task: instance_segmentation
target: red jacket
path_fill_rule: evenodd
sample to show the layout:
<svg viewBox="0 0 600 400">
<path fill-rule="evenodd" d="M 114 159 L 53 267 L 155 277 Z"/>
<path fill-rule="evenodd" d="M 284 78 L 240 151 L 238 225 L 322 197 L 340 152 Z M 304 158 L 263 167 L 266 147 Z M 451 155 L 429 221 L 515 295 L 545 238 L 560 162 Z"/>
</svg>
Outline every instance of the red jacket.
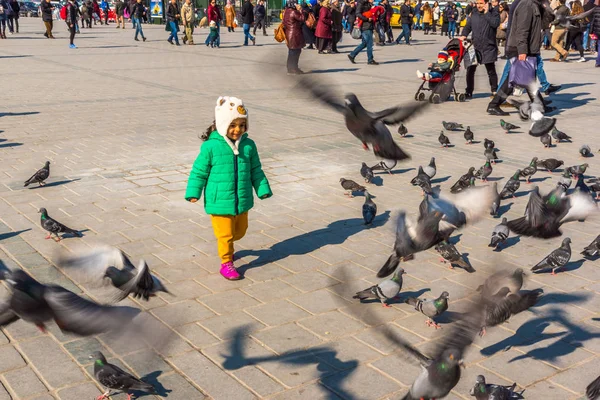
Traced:
<svg viewBox="0 0 600 400">
<path fill-rule="evenodd" d="M 290 8 L 286 8 L 283 17 L 283 24 L 287 42 L 288 49 L 302 49 L 306 44 L 301 27 L 304 25 L 305 21 L 303 13 L 295 9 Z"/>
<path fill-rule="evenodd" d="M 213 4 L 209 4 L 208 8 L 207 13 L 208 22 L 213 21 L 218 22 L 222 20 L 222 19 L 219 8 L 216 6 L 211 5 Z"/>
<path fill-rule="evenodd" d="M 316 28 L 315 36 L 320 38 L 331 39 L 332 37 L 332 16 L 331 9 L 327 7 L 321 7 L 319 13 L 319 17 Z"/>
</svg>

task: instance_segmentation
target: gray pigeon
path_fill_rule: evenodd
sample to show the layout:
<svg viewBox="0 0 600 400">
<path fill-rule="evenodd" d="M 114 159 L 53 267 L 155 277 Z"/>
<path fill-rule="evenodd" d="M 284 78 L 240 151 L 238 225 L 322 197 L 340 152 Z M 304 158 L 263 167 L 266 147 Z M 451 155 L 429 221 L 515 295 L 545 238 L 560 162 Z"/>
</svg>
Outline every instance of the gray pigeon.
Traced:
<svg viewBox="0 0 600 400">
<path fill-rule="evenodd" d="M 496 226 L 493 230 L 490 243 L 488 247 L 492 247 L 496 249 L 509 237 L 510 231 L 507 225 L 507 219 L 508 218 L 504 217 L 501 223 Z"/>
<path fill-rule="evenodd" d="M 464 269 L 470 273 L 476 272 L 476 270 L 465 261 L 454 245 L 446 241 L 442 241 L 435 246 L 435 250 L 442 256 L 441 262 L 450 262 L 450 269 L 453 269 L 455 265 L 459 267 Z"/>
<path fill-rule="evenodd" d="M 498 193 L 497 186 L 497 182 L 494 182 L 492 186 L 492 187 L 494 191 L 494 195 L 490 211 L 490 215 L 494 216 L 495 217 L 497 216 L 499 211 L 501 200 L 502 199 L 500 193 Z"/>
<path fill-rule="evenodd" d="M 484 140 L 484 148 L 487 149 L 494 149 L 495 147 L 495 142 L 492 140 L 490 140 L 486 138 Z"/>
<path fill-rule="evenodd" d="M 543 168 L 551 172 L 558 168 L 564 164 L 564 161 L 555 159 L 553 158 L 548 158 L 550 159 L 545 159 L 537 161 L 536 166 L 539 168 Z"/>
<path fill-rule="evenodd" d="M 596 400 L 600 398 L 600 376 L 598 376 L 595 380 L 588 385 L 586 389 L 586 395 L 588 400 Z"/>
<path fill-rule="evenodd" d="M 528 309 L 536 304 L 544 290 L 540 289 L 532 291 L 515 293 L 511 293 L 507 287 L 502 287 L 495 295 L 489 296 L 484 295 L 481 300 L 486 304 L 486 312 L 485 321 L 480 333 L 481 337 L 485 335 L 487 327 L 493 327 L 505 322 L 512 316 Z"/>
<path fill-rule="evenodd" d="M 589 166 L 589 164 L 585 163 L 584 164 L 568 167 L 566 170 L 574 176 L 575 178 L 579 175 L 585 174 L 586 171 Z"/>
<path fill-rule="evenodd" d="M 436 174 L 436 168 L 435 157 L 432 157 L 429 164 L 423 168 L 424 173 L 429 176 L 430 179 L 433 179 Z"/>
<path fill-rule="evenodd" d="M 101 352 L 97 351 L 90 355 L 90 359 L 94 361 L 94 375 L 96 379 L 100 384 L 108 389 L 104 394 L 98 396 L 96 400 L 110 399 L 112 390 L 121 391 L 127 395 L 127 400 L 131 400 L 130 391 L 140 391 L 152 394 L 157 394 L 156 390 L 151 384 L 144 382 L 123 370 L 117 366 L 109 363 Z"/>
<path fill-rule="evenodd" d="M 401 137 L 405 137 L 407 135 L 408 131 L 406 127 L 403 123 L 400 123 L 398 127 L 398 135 L 399 133 Z"/>
<path fill-rule="evenodd" d="M 44 167 L 40 169 L 34 174 L 24 183 L 24 187 L 26 187 L 32 183 L 33 183 L 37 182 L 39 186 L 45 186 L 45 180 L 48 179 L 50 171 L 50 162 L 46 160 Z"/>
<path fill-rule="evenodd" d="M 373 221 L 377 214 L 377 205 L 372 201 L 372 197 L 368 191 L 365 191 L 365 201 L 362 208 L 362 212 L 364 220 L 366 225 L 370 225 Z"/>
<path fill-rule="evenodd" d="M 340 181 L 341 186 L 346 190 L 345 196 L 353 197 L 353 193 L 356 192 L 363 192 L 367 189 L 365 187 L 360 185 L 354 181 L 341 178 Z"/>
<path fill-rule="evenodd" d="M 356 295 L 352 297 L 361 301 L 368 299 L 377 299 L 382 303 L 383 307 L 391 307 L 386 303 L 397 296 L 402 288 L 403 280 L 402 275 L 406 273 L 403 268 L 398 268 L 398 269 L 391 278 L 383 281 L 378 284 L 356 293 Z"/>
<path fill-rule="evenodd" d="M 479 178 L 483 181 L 485 182 L 487 181 L 487 177 L 492 174 L 493 169 L 490 163 L 490 161 L 486 161 L 486 163 L 476 172 L 475 176 Z"/>
<path fill-rule="evenodd" d="M 108 246 L 101 246 L 85 252 L 60 256 L 57 262 L 58 267 L 64 268 L 85 283 L 91 282 L 97 284 L 109 282 L 115 290 L 112 296 L 112 302 L 118 302 L 126 298 L 131 294 L 135 298 L 142 298 L 147 301 L 158 292 L 170 293 L 160 280 L 156 276 L 152 275 L 146 262 L 142 259 L 136 268 L 125 254 L 119 249 Z"/>
<path fill-rule="evenodd" d="M 583 255 L 587 258 L 592 258 L 597 257 L 600 253 L 600 235 L 599 235 L 580 253 Z"/>
<path fill-rule="evenodd" d="M 500 124 L 503 130 L 504 129 L 508 134 L 511 130 L 515 130 L 520 128 L 520 127 L 513 124 L 505 121 L 502 119 L 500 119 Z"/>
<path fill-rule="evenodd" d="M 567 237 L 563 241 L 560 247 L 554 250 L 547 256 L 541 261 L 533 267 L 532 267 L 531 271 L 538 271 L 550 268 L 552 270 L 551 274 L 556 275 L 555 271 L 559 269 L 564 267 L 569 261 L 571 257 L 571 249 L 570 247 L 571 239 Z"/>
<path fill-rule="evenodd" d="M 533 157 L 532 161 L 530 162 L 529 166 L 528 166 L 521 170 L 520 176 L 526 178 L 527 183 L 530 183 L 530 179 L 537 171 L 537 163 L 538 159 L 537 157 Z"/>
<path fill-rule="evenodd" d="M 516 387 L 516 383 L 509 387 L 500 385 L 492 384 L 487 384 L 484 375 L 477 375 L 475 386 L 471 390 L 469 394 L 477 399 L 475 400 L 509 400 L 513 398 L 514 391 Z"/>
<path fill-rule="evenodd" d="M 470 167 L 467 173 L 461 176 L 457 182 L 450 189 L 451 193 L 458 193 L 474 185 L 475 174 L 474 176 L 475 169 L 474 167 Z"/>
<path fill-rule="evenodd" d="M 502 190 L 500 194 L 500 197 L 504 199 L 510 196 L 515 197 L 515 192 L 519 189 L 520 185 L 520 181 L 519 177 L 521 174 L 521 170 L 517 169 L 515 173 L 507 182 Z"/>
<path fill-rule="evenodd" d="M 455 122 L 450 122 L 442 121 L 442 122 L 444 129 L 448 130 L 449 131 L 454 131 L 461 130 L 463 129 L 463 125 Z"/>
<path fill-rule="evenodd" d="M 505 271 L 500 271 L 495 273 L 486 280 L 483 285 L 480 285 L 477 289 L 478 292 L 488 295 L 494 295 L 498 293 L 500 289 L 506 287 L 510 293 L 518 294 L 522 287 L 524 282 L 525 273 L 522 268 L 517 268 L 514 272 L 510 273 Z"/>
<path fill-rule="evenodd" d="M 600 182 L 596 181 L 593 182 L 587 182 L 590 183 L 589 188 L 590 190 L 596 194 L 595 200 L 600 200 Z"/>
<path fill-rule="evenodd" d="M 442 327 L 434 321 L 433 318 L 438 317 L 448 309 L 448 303 L 449 293 L 445 291 L 436 299 L 428 300 L 422 300 L 412 297 L 407 298 L 404 302 L 408 304 L 414 306 L 415 310 L 419 311 L 424 315 L 428 317 L 426 324 L 431 327 L 435 327 L 437 329 Z"/>
<path fill-rule="evenodd" d="M 371 167 L 370 166 L 371 171 L 382 170 L 387 172 L 392 175 L 392 169 L 396 166 L 397 162 L 398 161 L 392 160 L 382 160 L 377 164 Z"/>
<path fill-rule="evenodd" d="M 557 184 L 563 187 L 565 191 L 569 189 L 572 183 L 572 179 L 571 176 L 572 176 L 567 169 L 565 169 L 562 175 Z"/>
<path fill-rule="evenodd" d="M 50 239 L 54 234 L 54 241 L 60 241 L 62 236 L 59 236 L 59 233 L 71 234 L 80 237 L 84 236 L 80 232 L 70 228 L 55 220 L 49 216 L 45 208 L 40 208 L 38 212 L 41 214 L 41 218 L 40 222 L 43 229 L 49 232 L 48 236 L 44 239 Z"/>
<path fill-rule="evenodd" d="M 591 157 L 592 155 L 591 147 L 585 144 L 580 147 L 579 152 L 580 153 L 582 157 Z"/>
<path fill-rule="evenodd" d="M 494 164 L 496 163 L 496 160 L 498 160 L 498 157 L 496 153 L 494 148 L 485 148 L 484 152 L 484 156 L 485 156 L 487 161 L 489 161 Z"/>
<path fill-rule="evenodd" d="M 419 186 L 425 194 L 432 194 L 431 182 L 429 176 L 424 172 L 423 167 L 419 166 L 418 173 L 411 181 L 412 186 Z"/>
<path fill-rule="evenodd" d="M 571 142 L 571 140 L 572 138 L 563 132 L 554 127 L 552 131 L 552 136 L 555 140 L 557 144 L 558 143 L 562 141 L 566 141 Z"/>
<path fill-rule="evenodd" d="M 367 166 L 367 164 L 363 162 L 362 165 L 360 172 L 362 177 L 364 178 L 366 183 L 371 183 L 371 181 L 373 178 L 374 177 L 373 170 Z"/>
<path fill-rule="evenodd" d="M 464 137 L 466 141 L 466 144 L 472 144 L 474 139 L 474 135 L 472 131 L 470 130 L 470 126 L 467 126 L 467 127 L 464 133 Z"/>
<path fill-rule="evenodd" d="M 444 133 L 442 130 L 438 138 L 439 143 L 445 148 L 447 147 L 451 144 L 448 137 L 444 135 Z"/>
<path fill-rule="evenodd" d="M 552 147 L 552 139 L 550 135 L 549 134 L 545 134 L 540 137 L 541 144 L 542 143 L 546 149 Z"/>
</svg>

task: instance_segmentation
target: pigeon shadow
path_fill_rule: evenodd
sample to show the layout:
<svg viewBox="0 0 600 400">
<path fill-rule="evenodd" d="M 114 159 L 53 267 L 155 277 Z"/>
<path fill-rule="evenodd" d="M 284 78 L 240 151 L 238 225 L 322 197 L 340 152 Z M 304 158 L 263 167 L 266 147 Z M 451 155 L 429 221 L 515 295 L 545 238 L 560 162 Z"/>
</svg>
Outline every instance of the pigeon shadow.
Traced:
<svg viewBox="0 0 600 400">
<path fill-rule="evenodd" d="M 449 178 L 450 180 L 451 176 L 445 176 L 447 177 L 432 179 L 431 182 L 433 184 L 446 182 Z"/>
<path fill-rule="evenodd" d="M 10 143 L 2 144 L 0 145 L 0 149 L 4 148 L 8 148 L 15 147 L 23 145 L 23 143 L 13 142 L 15 143 Z"/>
<path fill-rule="evenodd" d="M 494 217 L 497 218 L 501 217 L 507 212 L 508 212 L 513 204 L 512 201 L 511 203 L 505 204 L 501 204 L 499 208 L 498 209 L 497 215 Z"/>
<path fill-rule="evenodd" d="M 27 188 L 31 190 L 36 189 L 50 187 L 58 186 L 77 181 L 81 180 L 81 178 L 78 178 L 69 180 L 64 180 L 48 183 L 43 186 L 31 186 Z"/>
<path fill-rule="evenodd" d="M 79 48 L 94 49 L 107 49 L 120 48 L 124 48 L 139 47 L 135 45 L 106 45 L 104 46 L 89 46 L 81 47 Z"/>
<path fill-rule="evenodd" d="M 480 350 L 481 355 L 491 356 L 501 351 L 506 351 L 511 348 L 515 347 L 532 345 L 538 343 L 554 338 L 560 337 L 566 334 L 566 332 L 544 333 L 545 329 L 551 325 L 548 321 L 547 323 L 544 318 L 530 320 L 519 327 L 513 335 L 494 344 L 486 347 Z"/>
<path fill-rule="evenodd" d="M 8 140 L 9 139 L 0 139 L 0 142 L 4 142 Z M 0 133 L 2 132 L 1 130 Z"/>
<path fill-rule="evenodd" d="M 27 229 L 26 229 L 14 232 L 9 232 L 1 234 L 0 235 L 0 241 L 12 238 L 13 237 L 20 235 L 20 234 L 31 230 L 31 228 Z"/>
<path fill-rule="evenodd" d="M 505 178 L 503 177 L 489 177 L 488 176 L 487 181 L 492 182 L 499 181 Z"/>
<path fill-rule="evenodd" d="M 412 138 L 415 136 L 411 134 L 407 134 L 403 136 L 400 137 L 403 138 Z"/>
<path fill-rule="evenodd" d="M 590 154 L 586 156 L 582 156 L 582 158 L 591 158 L 595 156 L 593 155 L 595 154 L 591 153 Z"/>
<path fill-rule="evenodd" d="M 415 170 L 417 169 L 413 168 L 407 168 L 405 169 L 400 169 L 392 170 L 392 175 L 399 174 L 401 174 Z"/>
<path fill-rule="evenodd" d="M 90 229 L 85 229 L 83 230 L 78 230 L 79 235 L 72 233 L 66 233 L 62 234 L 61 239 L 62 240 L 70 238 L 79 238 L 84 237 L 83 233 L 86 232 L 90 231 Z"/>
<path fill-rule="evenodd" d="M 474 145 L 479 144 L 482 142 L 480 141 L 474 141 L 476 140 L 473 141 L 469 144 L 473 145 L 474 143 Z"/>
<path fill-rule="evenodd" d="M 448 148 L 452 148 L 456 146 L 453 144 L 448 144 L 447 146 L 443 146 L 441 147 L 445 149 Z"/>
<path fill-rule="evenodd" d="M 383 185 L 383 180 L 380 175 L 376 176 L 375 176 L 372 178 L 370 183 L 378 187 Z"/>
<path fill-rule="evenodd" d="M 172 390 L 164 388 L 164 386 L 159 382 L 157 378 L 162 374 L 162 371 L 155 371 L 139 379 L 153 386 L 156 392 L 156 395 L 163 397 L 168 397 L 168 393 L 172 393 Z M 146 392 L 138 391 L 133 391 L 135 398 L 139 398 L 147 396 L 151 396 L 154 395 Z"/>
<path fill-rule="evenodd" d="M 493 251 L 499 252 L 503 250 L 511 247 L 515 245 L 520 242 L 520 237 L 518 236 L 514 236 L 508 238 Z"/>
<path fill-rule="evenodd" d="M 560 107 L 551 113 L 546 114 L 549 115 L 558 115 L 562 113 L 562 111 L 571 109 L 583 106 L 591 102 L 597 101 L 594 97 L 575 99 L 581 96 L 590 95 L 590 92 L 580 92 L 578 93 L 563 93 L 557 94 L 556 92 L 553 96 L 554 103 L 558 105 L 560 102 Z"/>
<path fill-rule="evenodd" d="M 412 58 L 414 59 L 399 59 L 387 61 L 380 62 L 380 64 L 388 64 L 405 63 L 420 62 L 424 60 L 420 59 Z"/>
<path fill-rule="evenodd" d="M 5 112 L 7 113 L 0 112 L 0 117 L 9 116 L 21 116 L 28 115 L 39 114 L 39 112 L 35 111 L 37 112 Z"/>
<path fill-rule="evenodd" d="M 542 182 L 548 179 L 551 179 L 551 177 L 545 176 L 546 177 L 542 177 L 534 178 L 530 179 L 530 183 L 533 183 Z"/>
<path fill-rule="evenodd" d="M 455 245 L 458 243 L 459 243 L 460 239 L 461 238 L 463 234 L 461 234 L 463 233 L 459 234 L 449 238 L 448 241 L 450 244 Z"/>
<path fill-rule="evenodd" d="M 259 266 L 268 262 L 276 262 L 284 259 L 291 255 L 303 255 L 311 253 L 325 246 L 342 244 L 351 236 L 365 229 L 369 229 L 382 226 L 390 219 L 390 211 L 385 211 L 384 213 L 377 215 L 370 226 L 365 226 L 363 218 L 353 218 L 342 220 L 332 222 L 326 227 L 309 232 L 275 243 L 269 248 L 255 250 L 247 249 L 236 252 L 236 258 L 242 258 L 246 256 L 256 256 L 257 258 L 248 263 L 237 268 L 237 270 L 243 274 L 246 270 Z"/>
<path fill-rule="evenodd" d="M 400 300 L 397 302 L 402 303 L 407 299 L 411 297 L 415 298 L 419 298 L 420 297 L 427 292 L 429 292 L 432 290 L 429 288 L 423 288 L 416 291 L 402 291 L 396 296 L 395 300 Z"/>
<path fill-rule="evenodd" d="M 351 72 L 359 70 L 359 68 L 334 68 L 330 69 L 314 70 L 313 70 L 308 73 L 315 74 L 329 73 L 342 72 Z"/>
<path fill-rule="evenodd" d="M 519 191 L 521 192 L 516 192 L 514 195 L 515 198 L 518 198 L 523 197 L 529 195 L 530 191 Z M 508 198 L 510 198 L 509 196 Z"/>
<path fill-rule="evenodd" d="M 585 258 L 582 258 L 576 261 L 572 261 L 565 265 L 561 270 L 561 271 L 568 272 L 574 271 L 580 268 L 586 260 Z"/>
</svg>

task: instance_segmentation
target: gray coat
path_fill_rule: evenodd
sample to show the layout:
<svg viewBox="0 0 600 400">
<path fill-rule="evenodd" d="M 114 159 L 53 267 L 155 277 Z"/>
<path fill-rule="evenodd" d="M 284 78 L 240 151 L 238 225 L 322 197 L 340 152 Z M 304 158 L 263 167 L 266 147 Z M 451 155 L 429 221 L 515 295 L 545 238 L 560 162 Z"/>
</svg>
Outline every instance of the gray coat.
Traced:
<svg viewBox="0 0 600 400">
<path fill-rule="evenodd" d="M 463 29 L 461 36 L 467 36 L 472 32 L 473 42 L 475 49 L 478 53 L 479 63 L 486 64 L 496 62 L 498 55 L 498 48 L 496 38 L 496 31 L 500 24 L 500 17 L 497 9 L 490 6 L 488 13 L 481 13 L 475 8 L 468 19 L 467 23 Z"/>
<path fill-rule="evenodd" d="M 528 56 L 536 56 L 540 54 L 542 38 L 542 19 L 544 11 L 540 0 L 520 0 L 516 7 L 513 2 L 510 12 L 512 13 L 515 7 L 514 13 L 509 19 L 509 27 L 506 51 L 505 55 L 509 58 L 515 57 L 522 53 Z"/>
</svg>

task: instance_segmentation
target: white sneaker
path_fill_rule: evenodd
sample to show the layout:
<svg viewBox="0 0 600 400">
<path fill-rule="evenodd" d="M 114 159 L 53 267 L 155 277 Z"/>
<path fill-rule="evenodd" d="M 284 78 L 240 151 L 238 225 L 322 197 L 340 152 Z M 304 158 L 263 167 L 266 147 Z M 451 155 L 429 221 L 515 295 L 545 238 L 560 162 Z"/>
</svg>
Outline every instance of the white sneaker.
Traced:
<svg viewBox="0 0 600 400">
<path fill-rule="evenodd" d="M 424 73 L 423 73 L 419 70 L 417 70 L 416 73 L 418 78 L 421 79 L 424 77 Z"/>
<path fill-rule="evenodd" d="M 582 57 L 576 61 L 580 63 L 582 62 L 586 62 L 586 61 L 585 57 Z"/>
</svg>

